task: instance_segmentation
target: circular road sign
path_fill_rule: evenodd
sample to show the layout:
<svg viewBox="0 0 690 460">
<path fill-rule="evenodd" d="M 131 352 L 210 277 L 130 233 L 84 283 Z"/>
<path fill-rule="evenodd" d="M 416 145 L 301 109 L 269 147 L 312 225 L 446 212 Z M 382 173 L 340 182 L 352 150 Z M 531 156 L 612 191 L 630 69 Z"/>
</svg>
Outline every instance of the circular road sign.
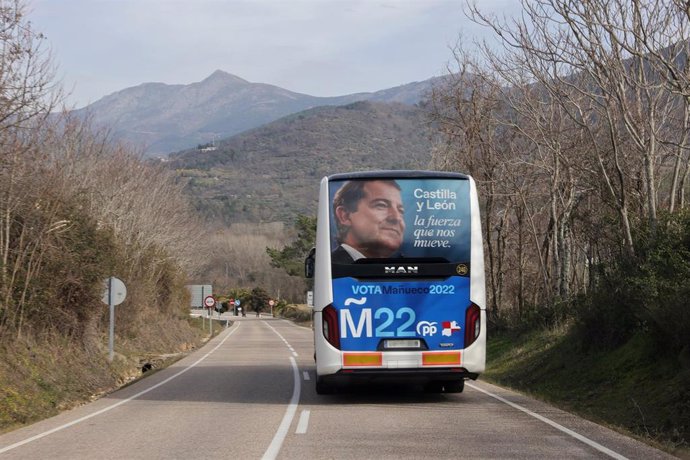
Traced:
<svg viewBox="0 0 690 460">
<path fill-rule="evenodd" d="M 234 303 L 235 303 L 236 306 L 239 306 L 241 303 L 240 299 L 235 299 Z"/>
<path fill-rule="evenodd" d="M 211 308 L 215 306 L 216 301 L 214 297 L 211 295 L 207 296 L 206 296 L 204 300 L 204 304 L 207 308 Z"/>
<path fill-rule="evenodd" d="M 269 306 L 273 306 L 275 305 L 275 301 L 274 300 L 270 300 L 269 302 Z"/>
<path fill-rule="evenodd" d="M 104 291 L 102 296 L 101 301 L 107 305 L 119 305 L 125 300 L 127 292 L 125 284 L 119 279 L 115 277 L 110 277 L 104 281 Z"/>
</svg>

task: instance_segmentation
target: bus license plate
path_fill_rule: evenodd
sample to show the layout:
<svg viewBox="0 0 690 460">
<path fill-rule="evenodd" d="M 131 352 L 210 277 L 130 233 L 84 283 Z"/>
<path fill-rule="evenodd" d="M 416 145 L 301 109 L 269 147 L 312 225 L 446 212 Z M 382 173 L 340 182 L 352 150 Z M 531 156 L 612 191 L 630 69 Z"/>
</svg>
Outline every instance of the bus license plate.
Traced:
<svg viewBox="0 0 690 460">
<path fill-rule="evenodd" d="M 385 340 L 384 346 L 387 349 L 414 348 L 420 348 L 420 341 L 415 339 L 416 340 Z"/>
</svg>

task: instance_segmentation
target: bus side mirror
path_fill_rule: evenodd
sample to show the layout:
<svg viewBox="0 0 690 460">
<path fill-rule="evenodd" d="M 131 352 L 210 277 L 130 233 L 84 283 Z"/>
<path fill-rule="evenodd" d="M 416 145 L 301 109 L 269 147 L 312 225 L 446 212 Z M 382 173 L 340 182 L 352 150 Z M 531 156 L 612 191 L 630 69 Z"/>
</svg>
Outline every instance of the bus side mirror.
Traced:
<svg viewBox="0 0 690 460">
<path fill-rule="evenodd" d="M 316 248 L 311 248 L 311 251 L 309 251 L 309 254 L 305 260 L 304 258 L 304 276 L 308 278 L 314 278 L 314 265 L 316 257 Z"/>
<path fill-rule="evenodd" d="M 312 248 L 309 253 L 305 260 L 305 278 L 313 278 L 315 269 L 315 248 Z"/>
</svg>

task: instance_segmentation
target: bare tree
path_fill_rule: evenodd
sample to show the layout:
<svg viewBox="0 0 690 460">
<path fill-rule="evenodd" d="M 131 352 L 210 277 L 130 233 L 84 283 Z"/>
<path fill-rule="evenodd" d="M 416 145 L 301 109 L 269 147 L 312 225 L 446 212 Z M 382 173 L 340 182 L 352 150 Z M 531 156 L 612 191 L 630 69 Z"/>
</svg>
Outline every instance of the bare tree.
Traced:
<svg viewBox="0 0 690 460">
<path fill-rule="evenodd" d="M 0 3 L 0 131 L 5 133 L 13 129 L 25 129 L 35 127 L 37 121 L 48 116 L 61 100 L 61 91 L 55 80 L 55 69 L 51 59 L 44 46 L 45 37 L 40 33 L 34 31 L 31 24 L 26 18 L 26 6 L 24 0 L 11 0 Z"/>
<path fill-rule="evenodd" d="M 511 20 L 485 15 L 477 4 L 468 4 L 468 16 L 494 31 L 502 46 L 475 45 L 478 54 L 470 59 L 468 49 L 462 42 L 454 49 L 458 71 L 449 72 L 448 83 L 434 92 L 434 115 L 447 143 L 436 150 L 436 166 L 470 172 L 477 180 L 485 202 L 484 220 L 493 309 L 497 309 L 502 301 L 522 312 L 525 305 L 525 285 L 536 286 L 528 302 L 551 303 L 589 286 L 591 264 L 609 255 L 617 240 L 626 252 L 634 253 L 633 226 L 642 219 L 654 230 L 660 206 L 672 212 L 684 203 L 684 192 L 688 169 L 688 126 L 687 13 L 679 2 L 669 0 L 651 3 L 635 0 L 603 1 L 547 0 L 523 0 L 523 15 Z M 616 212 L 619 233 L 608 231 L 608 209 Z M 611 238 L 606 243 L 596 238 Z"/>
<path fill-rule="evenodd" d="M 30 280 L 40 265 L 43 241 L 53 232 L 55 223 L 49 218 L 38 222 L 29 220 L 28 216 L 36 216 L 35 207 L 41 203 L 41 184 L 36 183 L 32 164 L 40 154 L 32 145 L 32 136 L 61 98 L 61 94 L 53 82 L 54 73 L 50 57 L 43 49 L 43 36 L 35 32 L 25 17 L 25 2 L 16 0 L 1 3 L 0 8 L 0 331 L 8 321 L 22 323 Z M 17 288 L 21 294 L 16 296 Z"/>
<path fill-rule="evenodd" d="M 672 1 L 650 2 L 631 0 L 602 1 L 541 0 L 523 2 L 525 15 L 511 27 L 482 15 L 475 6 L 471 11 L 475 19 L 494 28 L 515 52 L 511 56 L 525 56 L 522 62 L 537 81 L 548 88 L 576 122 L 588 131 L 596 157 L 597 170 L 619 212 L 624 240 L 629 251 L 633 252 L 630 218 L 631 180 L 640 180 L 644 185 L 641 191 L 644 205 L 642 211 L 653 229 L 657 221 L 659 174 L 667 171 L 662 162 L 667 157 L 663 151 L 665 146 L 675 146 L 678 163 L 671 169 L 678 175 L 684 164 L 680 154 L 685 151 L 686 135 L 684 129 L 668 130 L 668 116 L 679 113 L 686 124 L 679 98 L 668 89 L 674 84 L 679 88 L 679 76 L 686 74 L 685 61 L 679 57 L 687 46 L 687 24 L 679 18 L 677 5 Z M 545 64 L 557 70 L 544 80 L 543 73 L 537 70 Z M 676 195 L 677 180 L 671 182 L 671 196 Z M 675 199 L 668 201 L 675 208 Z M 607 131 L 598 134 L 603 127 Z"/>
<path fill-rule="evenodd" d="M 266 253 L 266 247 L 281 247 L 290 242 L 294 237 L 292 230 L 287 229 L 282 222 L 256 224 L 238 223 L 226 228 L 216 230 L 210 238 L 207 251 L 207 263 L 204 268 L 202 278 L 213 282 L 214 286 L 227 290 L 242 288 L 250 290 L 257 286 L 263 288 L 272 296 L 295 301 L 303 300 L 306 289 L 306 283 L 288 275 L 284 270 L 270 267 L 270 257 Z"/>
</svg>

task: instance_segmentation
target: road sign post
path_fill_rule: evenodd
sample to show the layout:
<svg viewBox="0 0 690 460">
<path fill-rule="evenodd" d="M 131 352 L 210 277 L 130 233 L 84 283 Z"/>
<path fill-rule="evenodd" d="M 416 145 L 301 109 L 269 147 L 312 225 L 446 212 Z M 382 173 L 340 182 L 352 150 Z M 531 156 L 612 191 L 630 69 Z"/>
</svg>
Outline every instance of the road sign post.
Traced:
<svg viewBox="0 0 690 460">
<path fill-rule="evenodd" d="M 211 295 L 204 297 L 204 305 L 207 309 L 208 311 L 209 323 L 209 327 L 210 335 L 212 335 L 212 315 L 211 311 L 213 307 L 214 307 L 216 303 L 216 299 Z"/>
<path fill-rule="evenodd" d="M 104 282 L 105 286 L 105 291 L 101 300 L 105 304 L 109 305 L 110 322 L 109 327 L 109 361 L 112 362 L 114 357 L 114 326 L 115 320 L 114 307 L 124 301 L 126 297 L 126 287 L 122 281 L 115 277 L 110 277 Z"/>
<path fill-rule="evenodd" d="M 241 308 L 239 308 L 241 304 L 241 303 L 240 299 L 235 299 L 234 302 L 236 310 L 236 315 L 239 314 L 241 314 Z"/>
</svg>

